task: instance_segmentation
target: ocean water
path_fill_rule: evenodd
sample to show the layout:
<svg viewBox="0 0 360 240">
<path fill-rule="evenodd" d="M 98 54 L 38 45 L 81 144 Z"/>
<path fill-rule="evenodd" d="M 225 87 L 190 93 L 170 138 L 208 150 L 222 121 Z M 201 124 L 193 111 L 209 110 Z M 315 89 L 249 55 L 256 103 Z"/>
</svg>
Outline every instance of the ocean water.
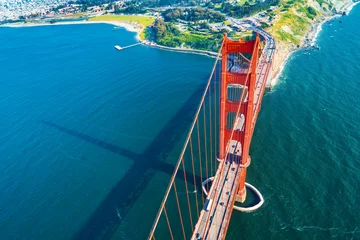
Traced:
<svg viewBox="0 0 360 240">
<path fill-rule="evenodd" d="M 175 163 L 186 132 L 189 127 L 214 59 L 202 56 L 164 51 L 143 46 L 138 46 L 119 52 L 113 48 L 116 44 L 123 46 L 135 43 L 134 34 L 103 24 L 22 28 L 0 28 L 0 160 L 0 239 L 145 239 L 150 229 Z M 360 51 L 360 33 L 353 29 L 360 29 L 360 4 L 349 15 L 325 24 L 316 42 L 322 49 L 318 51 L 300 51 L 293 54 L 274 89 L 265 95 L 251 146 L 252 164 L 248 170 L 247 181 L 257 187 L 265 197 L 265 203 L 258 211 L 246 214 L 234 211 L 226 239 L 360 239 L 359 183 L 360 99 L 358 91 L 360 87 Z"/>
<path fill-rule="evenodd" d="M 317 51 L 300 50 L 292 55 L 274 89 L 263 98 L 262 109 L 258 119 L 251 147 L 252 164 L 248 171 L 247 181 L 257 187 L 265 197 L 265 203 L 258 211 L 248 214 L 235 212 L 232 217 L 227 237 L 229 239 L 238 239 L 242 236 L 247 239 L 360 239 L 360 175 L 359 171 L 360 161 L 360 76 L 360 32 L 360 5 L 356 5 L 349 15 L 324 24 L 316 42 L 321 49 Z"/>
<path fill-rule="evenodd" d="M 135 43 L 135 34 L 104 24 L 87 24 L 18 28 L 0 28 L 0 160 L 0 239 L 110 239 L 144 239 L 149 232 L 178 156 L 178 146 L 182 146 L 184 135 L 189 127 L 214 60 L 200 55 L 182 54 L 142 46 L 138 46 L 121 51 L 115 50 L 114 45 L 126 46 Z"/>
</svg>

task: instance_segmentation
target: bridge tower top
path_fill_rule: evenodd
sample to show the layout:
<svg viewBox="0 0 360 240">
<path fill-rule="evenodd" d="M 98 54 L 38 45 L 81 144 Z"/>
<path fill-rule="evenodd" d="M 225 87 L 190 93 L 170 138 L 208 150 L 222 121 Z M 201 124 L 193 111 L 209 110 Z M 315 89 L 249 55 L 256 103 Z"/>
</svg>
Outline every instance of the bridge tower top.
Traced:
<svg viewBox="0 0 360 240">
<path fill-rule="evenodd" d="M 182 149 L 152 228 L 148 239 L 155 239 L 155 233 L 162 239 L 189 239 L 190 235 L 192 239 L 225 239 L 233 208 L 242 211 L 249 211 L 257 209 L 262 203 L 250 209 L 235 206 L 235 202 L 244 202 L 246 197 L 246 186 L 252 186 L 246 182 L 246 169 L 250 166 L 249 148 L 258 113 L 260 111 L 261 103 L 271 63 L 264 58 L 260 46 L 260 38 L 257 34 L 255 39 L 246 41 L 242 39 L 232 40 L 225 35 L 210 75 Z M 179 191 L 186 194 L 178 194 Z M 189 191 L 192 187 L 194 191 Z"/>
<path fill-rule="evenodd" d="M 245 41 L 242 39 L 235 41 L 224 36 L 224 44 L 222 48 L 222 64 L 220 106 L 220 125 L 219 154 L 218 158 L 221 162 L 227 157 L 225 153 L 229 152 L 232 146 L 237 153 L 232 152 L 237 156 L 236 159 L 240 161 L 240 164 L 244 166 L 248 165 L 249 158 L 248 154 L 252 133 L 254 126 L 252 125 L 253 119 L 254 99 L 254 95 L 257 72 L 257 67 L 260 50 L 260 39 L 257 34 L 255 40 Z M 246 167 L 240 177 L 239 193 L 238 201 L 243 202 L 246 197 L 245 183 L 246 173 Z M 229 89 L 230 85 L 240 87 L 244 90 L 237 96 L 229 96 Z M 229 116 L 236 114 L 237 125 L 234 129 L 234 124 L 229 123 Z"/>
</svg>

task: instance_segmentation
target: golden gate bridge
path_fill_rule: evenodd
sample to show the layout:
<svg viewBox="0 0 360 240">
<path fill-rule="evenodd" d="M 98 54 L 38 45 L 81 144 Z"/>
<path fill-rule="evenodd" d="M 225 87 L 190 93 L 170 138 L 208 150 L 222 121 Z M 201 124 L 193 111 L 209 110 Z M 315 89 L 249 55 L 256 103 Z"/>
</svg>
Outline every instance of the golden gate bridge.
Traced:
<svg viewBox="0 0 360 240">
<path fill-rule="evenodd" d="M 225 239 L 233 210 L 248 212 L 258 209 L 264 202 L 260 192 L 253 186 L 246 182 L 246 173 L 251 161 L 249 154 L 250 145 L 257 118 L 261 107 L 262 98 L 267 84 L 269 87 L 271 67 L 274 54 L 275 45 L 271 36 L 264 32 L 258 30 L 263 40 L 263 42 L 258 33 L 254 40 L 247 41 L 241 40 L 231 40 L 225 35 L 197 110 L 178 160 L 151 230 L 148 239 L 218 239 Z M 238 205 L 245 202 L 247 194 L 247 188 L 255 194 L 258 201 L 251 206 Z"/>
</svg>

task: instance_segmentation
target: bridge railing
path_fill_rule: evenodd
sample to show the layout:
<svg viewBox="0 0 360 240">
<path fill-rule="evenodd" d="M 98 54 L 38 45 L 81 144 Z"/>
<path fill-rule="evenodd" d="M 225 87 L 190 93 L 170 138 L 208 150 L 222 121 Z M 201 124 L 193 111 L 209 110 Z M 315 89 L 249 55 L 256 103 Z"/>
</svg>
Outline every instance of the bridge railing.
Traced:
<svg viewBox="0 0 360 240">
<path fill-rule="evenodd" d="M 220 164 L 213 182 L 214 187 L 211 188 L 208 199 L 212 199 L 213 203 L 209 209 L 207 209 L 208 214 L 204 214 L 202 218 L 202 223 L 196 231 L 195 234 L 199 234 L 202 239 L 206 239 L 210 236 L 208 230 L 211 224 L 215 221 L 218 226 L 222 226 L 218 232 L 216 230 L 217 235 L 217 239 L 224 239 L 226 234 L 229 221 L 234 204 L 236 194 L 230 194 L 229 201 L 226 203 L 223 202 L 221 206 L 227 209 L 226 211 L 221 213 L 217 221 L 214 220 L 216 213 L 216 209 L 220 202 L 220 198 L 223 191 L 221 181 L 223 184 L 228 172 L 225 171 L 225 162 L 230 163 L 235 161 L 239 163 L 240 159 L 237 155 L 238 147 L 242 147 L 238 141 L 235 137 L 235 130 L 243 129 L 245 117 L 240 112 L 242 104 L 238 104 L 233 113 L 226 116 L 226 128 L 231 130 L 229 140 L 225 145 L 224 160 Z M 233 65 L 243 65 L 238 70 L 242 73 L 246 74 L 244 85 L 234 84 L 229 84 L 227 96 L 230 101 L 234 101 L 238 103 L 245 103 L 248 99 L 248 93 L 247 84 L 250 79 L 250 73 L 255 74 L 253 71 L 258 59 L 254 59 L 253 57 L 259 57 L 257 52 L 261 53 L 258 48 L 260 42 L 258 36 L 255 41 L 255 46 L 251 56 L 246 56 L 243 54 L 238 52 L 230 53 L 228 57 L 233 63 Z M 231 192 L 237 191 L 239 176 L 242 171 L 244 166 L 238 163 L 235 172 L 234 182 L 231 188 Z M 215 238 L 213 234 L 209 239 Z M 247 61 L 247 65 L 243 63 Z"/>
<path fill-rule="evenodd" d="M 206 86 L 190 128 L 173 173 L 151 230 L 148 239 L 189 239 L 191 236 L 204 205 L 206 198 L 202 190 L 202 182 L 215 175 L 218 165 L 216 158 L 218 137 L 219 105 L 220 88 L 219 84 L 221 76 L 221 55 L 222 43 L 206 85 Z"/>
</svg>

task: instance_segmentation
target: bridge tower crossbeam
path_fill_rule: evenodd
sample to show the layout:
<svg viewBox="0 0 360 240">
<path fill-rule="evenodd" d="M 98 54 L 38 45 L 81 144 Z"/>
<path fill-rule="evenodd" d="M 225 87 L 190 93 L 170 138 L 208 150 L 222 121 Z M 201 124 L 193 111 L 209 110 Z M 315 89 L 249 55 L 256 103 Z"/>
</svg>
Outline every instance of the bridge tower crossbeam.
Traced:
<svg viewBox="0 0 360 240">
<path fill-rule="evenodd" d="M 254 99 L 255 88 L 257 73 L 257 67 L 259 52 L 260 41 L 259 37 L 252 41 L 244 41 L 241 39 L 238 41 L 231 40 L 225 37 L 222 52 L 222 69 L 220 107 L 220 122 L 219 161 L 223 161 L 226 157 L 227 153 L 227 147 L 231 141 L 231 145 L 239 145 L 241 154 L 240 161 L 241 166 L 247 166 L 249 163 L 249 149 L 254 126 L 253 121 Z M 249 68 L 242 72 L 238 73 L 230 72 L 228 67 L 229 59 L 231 53 L 237 53 L 249 62 Z M 237 201 L 244 202 L 246 197 L 245 178 L 246 180 L 246 167 L 240 174 L 240 183 L 238 187 Z M 229 84 L 237 84 L 243 86 L 243 92 L 237 101 L 230 100 L 228 96 Z M 226 126 L 227 121 L 230 113 L 236 113 L 236 119 L 235 120 L 240 127 L 230 128 Z M 243 54 L 252 54 L 251 60 L 247 59 Z"/>
<path fill-rule="evenodd" d="M 192 240 L 219 239 L 225 239 L 233 209 L 246 212 L 253 211 L 260 207 L 263 203 L 263 199 L 259 191 L 246 181 L 246 170 L 251 161 L 249 154 L 250 145 L 258 114 L 260 110 L 262 98 L 271 67 L 272 55 L 267 57 L 261 47 L 260 38 L 258 34 L 254 40 L 246 41 L 242 39 L 236 41 L 230 39 L 225 36 L 217 56 L 209 78 L 177 163 L 150 233 L 148 240 L 155 239 L 155 235 L 160 236 L 165 236 L 167 232 L 158 227 L 159 223 L 168 229 L 168 234 L 171 239 L 187 239 L 190 235 Z M 246 198 L 246 186 L 259 196 L 261 202 L 251 207 L 243 207 L 235 206 L 235 202 L 244 202 Z M 179 195 L 178 190 L 182 185 L 185 195 Z M 168 211 L 166 210 L 176 206 L 178 210 Z M 188 183 L 187 176 L 192 179 L 194 183 Z M 194 187 L 194 191 L 189 191 L 189 186 Z M 198 186 L 202 187 L 202 191 L 197 191 Z M 266 47 L 272 46 L 266 41 Z M 190 171 L 186 170 L 190 166 Z"/>
</svg>

